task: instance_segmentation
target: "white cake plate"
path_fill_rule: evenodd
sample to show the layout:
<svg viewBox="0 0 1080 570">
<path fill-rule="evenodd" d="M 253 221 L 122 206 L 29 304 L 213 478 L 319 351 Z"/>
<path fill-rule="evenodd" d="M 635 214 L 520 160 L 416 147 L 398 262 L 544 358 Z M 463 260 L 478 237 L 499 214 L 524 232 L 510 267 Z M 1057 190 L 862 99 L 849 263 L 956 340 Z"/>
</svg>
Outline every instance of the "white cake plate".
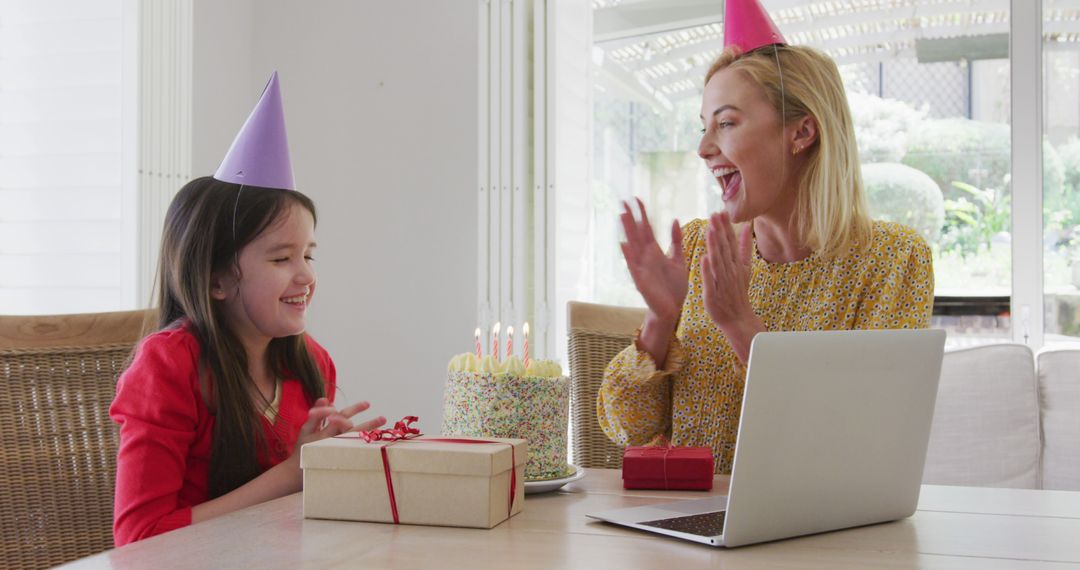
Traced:
<svg viewBox="0 0 1080 570">
<path fill-rule="evenodd" d="M 583 478 L 585 474 L 584 470 L 576 466 L 571 465 L 575 471 L 572 474 L 566 477 L 555 479 L 536 481 L 528 481 L 524 482 L 524 494 L 531 494 L 544 493 L 554 491 L 569 483 Z"/>
</svg>

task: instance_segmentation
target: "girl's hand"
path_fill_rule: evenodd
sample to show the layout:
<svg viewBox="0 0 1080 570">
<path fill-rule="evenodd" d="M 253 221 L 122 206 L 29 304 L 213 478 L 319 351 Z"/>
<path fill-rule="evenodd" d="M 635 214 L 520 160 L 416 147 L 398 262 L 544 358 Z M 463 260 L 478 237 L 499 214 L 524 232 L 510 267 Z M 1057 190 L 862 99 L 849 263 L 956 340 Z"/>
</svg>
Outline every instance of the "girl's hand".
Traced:
<svg viewBox="0 0 1080 570">
<path fill-rule="evenodd" d="M 751 272 L 752 226 L 749 222 L 743 228 L 737 240 L 728 212 L 711 215 L 706 237 L 707 254 L 702 258 L 703 300 L 705 308 L 711 319 L 719 326 L 740 359 L 746 362 L 752 337 L 766 328 L 754 312 L 749 299 L 749 288 Z"/>
<path fill-rule="evenodd" d="M 339 410 L 335 409 L 326 398 L 319 398 L 309 412 L 308 418 L 302 426 L 290 457 L 240 487 L 221 496 L 192 507 L 192 522 L 206 520 L 230 512 L 302 490 L 303 478 L 300 462 L 301 448 L 304 444 L 341 434 L 352 429 L 371 430 L 385 424 L 385 418 L 380 417 L 353 425 L 351 417 L 369 408 L 369 402 L 361 402 Z"/>
<path fill-rule="evenodd" d="M 672 226 L 672 246 L 670 255 L 665 255 L 656 240 L 641 199 L 636 199 L 642 220 L 637 221 L 629 204 L 623 201 L 624 212 L 619 216 L 626 235 L 626 242 L 620 244 L 631 276 L 637 289 L 643 297 L 649 309 L 661 322 L 676 323 L 688 290 L 688 273 L 682 247 L 682 234 L 677 219 Z"/>
<path fill-rule="evenodd" d="M 385 417 L 380 416 L 371 420 L 367 420 L 354 425 L 351 422 L 350 418 L 370 408 L 370 403 L 366 401 L 362 401 L 342 409 L 333 416 L 328 421 L 334 420 L 336 418 L 344 418 L 352 426 L 343 431 L 370 431 L 378 428 L 386 424 Z"/>
<path fill-rule="evenodd" d="M 354 425 L 350 419 L 357 414 L 366 410 L 370 407 L 370 403 L 365 401 L 354 404 L 338 411 L 330 403 L 326 397 L 318 399 L 310 410 L 308 418 L 301 428 L 292 453 L 288 461 L 297 463 L 295 467 L 299 468 L 300 449 L 304 444 L 335 436 L 353 430 L 369 431 L 385 424 L 386 420 L 382 416 Z"/>
</svg>

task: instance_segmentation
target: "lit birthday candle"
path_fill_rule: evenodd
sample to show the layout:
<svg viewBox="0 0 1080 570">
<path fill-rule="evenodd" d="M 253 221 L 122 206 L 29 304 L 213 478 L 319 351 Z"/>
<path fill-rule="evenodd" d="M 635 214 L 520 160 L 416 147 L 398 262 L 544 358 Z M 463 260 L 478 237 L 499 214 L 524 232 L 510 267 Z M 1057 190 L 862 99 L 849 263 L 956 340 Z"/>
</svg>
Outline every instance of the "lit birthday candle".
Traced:
<svg viewBox="0 0 1080 570">
<path fill-rule="evenodd" d="M 527 368 L 529 364 L 529 325 L 526 321 L 523 326 L 523 365 Z"/>
<path fill-rule="evenodd" d="M 482 358 L 481 330 L 478 326 L 475 331 L 475 348 L 476 356 L 478 359 Z"/>
<path fill-rule="evenodd" d="M 492 344 L 493 348 L 492 352 L 492 356 L 497 362 L 499 359 L 500 348 L 499 345 L 499 338 L 501 323 L 497 322 L 494 326 L 492 332 Z"/>
<path fill-rule="evenodd" d="M 508 326 L 507 331 L 506 359 L 508 359 L 512 356 L 513 352 L 513 326 Z"/>
</svg>

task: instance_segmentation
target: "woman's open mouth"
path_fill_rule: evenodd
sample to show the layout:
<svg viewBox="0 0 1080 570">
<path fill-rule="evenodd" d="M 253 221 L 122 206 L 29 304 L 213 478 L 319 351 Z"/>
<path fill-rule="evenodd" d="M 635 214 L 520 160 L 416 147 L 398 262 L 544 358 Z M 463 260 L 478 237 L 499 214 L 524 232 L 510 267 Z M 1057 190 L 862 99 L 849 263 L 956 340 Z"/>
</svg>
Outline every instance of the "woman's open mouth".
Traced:
<svg viewBox="0 0 1080 570">
<path fill-rule="evenodd" d="M 734 197 L 738 192 L 739 187 L 742 181 L 741 173 L 736 167 L 719 167 L 713 169 L 712 174 L 716 177 L 720 184 L 722 189 L 721 197 L 724 202 L 728 201 Z"/>
</svg>

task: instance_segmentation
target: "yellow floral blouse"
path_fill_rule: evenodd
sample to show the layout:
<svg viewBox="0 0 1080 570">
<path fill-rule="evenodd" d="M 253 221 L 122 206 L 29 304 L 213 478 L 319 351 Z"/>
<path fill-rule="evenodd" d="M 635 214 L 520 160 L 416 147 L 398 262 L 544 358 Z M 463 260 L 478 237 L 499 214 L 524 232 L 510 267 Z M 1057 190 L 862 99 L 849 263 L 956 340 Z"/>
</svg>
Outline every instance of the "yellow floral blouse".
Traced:
<svg viewBox="0 0 1080 570">
<path fill-rule="evenodd" d="M 707 220 L 694 220 L 683 229 L 683 245 L 689 268 L 689 286 L 676 334 L 669 347 L 664 370 L 657 371 L 652 357 L 632 344 L 609 363 L 597 401 L 598 422 L 611 440 L 620 445 L 646 445 L 663 434 L 676 446 L 708 446 L 714 454 L 717 473 L 731 471 L 746 369 L 703 306 L 700 260 L 706 251 Z M 874 221 L 872 245 L 865 253 L 854 250 L 828 261 L 815 255 L 793 263 L 769 263 L 754 249 L 749 295 L 752 306 L 768 330 L 781 331 L 923 328 L 929 327 L 934 289 L 931 251 L 922 238 L 909 228 L 895 223 Z"/>
</svg>

